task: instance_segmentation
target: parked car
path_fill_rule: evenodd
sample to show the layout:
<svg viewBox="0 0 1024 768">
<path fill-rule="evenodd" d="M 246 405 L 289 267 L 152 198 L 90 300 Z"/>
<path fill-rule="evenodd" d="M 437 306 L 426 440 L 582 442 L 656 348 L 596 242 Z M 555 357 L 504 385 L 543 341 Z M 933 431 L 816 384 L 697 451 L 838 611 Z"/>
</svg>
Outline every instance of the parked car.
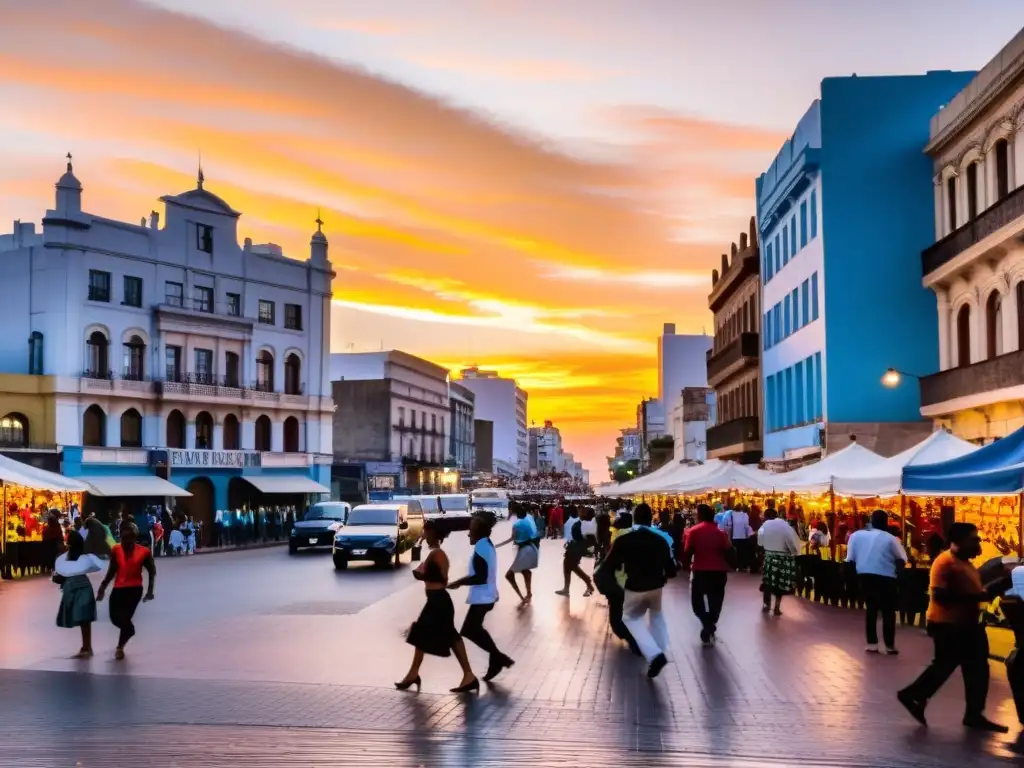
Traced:
<svg viewBox="0 0 1024 768">
<path fill-rule="evenodd" d="M 352 508 L 347 502 L 333 501 L 325 501 L 311 505 L 302 520 L 294 523 L 289 535 L 289 553 L 294 554 L 303 549 L 333 546 L 335 535 L 346 523 Z"/>
<path fill-rule="evenodd" d="M 484 511 L 492 513 L 497 520 L 506 519 L 509 515 L 509 499 L 507 490 L 490 488 L 486 489 L 473 490 L 471 497 L 471 504 L 473 511 Z"/>
<path fill-rule="evenodd" d="M 395 497 L 394 501 L 398 502 L 417 501 L 423 509 L 425 519 L 438 521 L 448 532 L 468 530 L 471 518 L 470 499 L 469 494 L 442 494 L 438 495 L 419 495 Z"/>
<path fill-rule="evenodd" d="M 424 514 L 421 505 L 415 499 L 396 503 L 359 505 L 352 509 L 348 517 L 347 525 L 336 533 L 333 544 L 333 562 L 337 570 L 344 570 L 351 561 L 371 561 L 380 566 L 399 563 L 401 555 L 412 547 L 422 537 Z"/>
</svg>

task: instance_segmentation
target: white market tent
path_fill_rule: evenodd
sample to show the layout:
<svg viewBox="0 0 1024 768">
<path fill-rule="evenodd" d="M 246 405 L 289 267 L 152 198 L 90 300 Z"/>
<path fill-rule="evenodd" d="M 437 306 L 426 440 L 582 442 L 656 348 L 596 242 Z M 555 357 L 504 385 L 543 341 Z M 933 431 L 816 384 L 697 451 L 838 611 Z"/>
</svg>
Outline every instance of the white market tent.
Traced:
<svg viewBox="0 0 1024 768">
<path fill-rule="evenodd" d="M 831 489 L 834 477 L 860 477 L 883 471 L 887 459 L 855 442 L 851 442 L 847 447 L 828 455 L 816 463 L 804 466 L 788 472 L 776 474 L 775 491 L 790 491 L 816 493 L 826 493 Z"/>
<path fill-rule="evenodd" d="M 11 484 L 33 489 L 55 492 L 78 492 L 90 490 L 88 486 L 83 482 L 20 462 L 5 456 L 0 455 L 0 480 L 5 484 Z"/>
<path fill-rule="evenodd" d="M 723 462 L 713 458 L 704 464 L 693 465 L 672 461 L 649 474 L 611 487 L 602 487 L 599 491 L 600 495 L 607 496 L 630 496 L 643 493 L 663 493 L 667 487 L 693 478 L 703 474 L 710 468 L 715 468 Z"/>
<path fill-rule="evenodd" d="M 774 490 L 777 476 L 751 465 L 741 465 L 727 460 L 697 476 L 669 487 L 665 491 L 679 493 L 699 493 L 716 490 L 736 490 L 750 492 L 770 493 Z"/>
<path fill-rule="evenodd" d="M 833 487 L 836 494 L 859 497 L 883 497 L 900 495 L 902 475 L 904 467 L 933 464 L 961 457 L 978 449 L 978 447 L 940 428 L 920 443 L 861 472 L 846 474 L 834 473 L 833 478 Z"/>
</svg>

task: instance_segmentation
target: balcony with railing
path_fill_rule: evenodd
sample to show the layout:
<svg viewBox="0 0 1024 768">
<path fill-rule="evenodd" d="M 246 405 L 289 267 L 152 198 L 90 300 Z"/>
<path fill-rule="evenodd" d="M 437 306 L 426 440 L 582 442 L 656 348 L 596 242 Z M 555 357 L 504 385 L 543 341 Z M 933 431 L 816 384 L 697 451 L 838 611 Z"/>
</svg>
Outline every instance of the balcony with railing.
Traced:
<svg viewBox="0 0 1024 768">
<path fill-rule="evenodd" d="M 761 439 L 759 418 L 755 416 L 746 416 L 731 420 L 708 429 L 706 438 L 708 455 L 713 457 L 737 455 L 761 450 Z"/>
<path fill-rule="evenodd" d="M 977 396 L 989 392 L 994 393 L 991 403 L 1003 399 L 996 393 L 1000 390 L 1024 385 L 1024 350 L 1017 350 L 972 365 L 954 368 L 921 378 L 920 383 L 921 405 L 926 408 L 973 395 L 971 406 L 987 404 L 979 401 Z"/>
<path fill-rule="evenodd" d="M 749 366 L 756 366 L 759 358 L 760 351 L 759 333 L 745 332 L 717 351 L 709 350 L 707 354 L 707 372 L 709 386 L 715 387 L 725 381 L 728 377 L 745 369 Z"/>
<path fill-rule="evenodd" d="M 970 221 L 927 248 L 921 254 L 923 275 L 926 276 L 948 263 L 961 253 L 1018 219 L 1024 216 L 1024 185 L 1014 190 L 1001 200 L 991 206 Z"/>
</svg>

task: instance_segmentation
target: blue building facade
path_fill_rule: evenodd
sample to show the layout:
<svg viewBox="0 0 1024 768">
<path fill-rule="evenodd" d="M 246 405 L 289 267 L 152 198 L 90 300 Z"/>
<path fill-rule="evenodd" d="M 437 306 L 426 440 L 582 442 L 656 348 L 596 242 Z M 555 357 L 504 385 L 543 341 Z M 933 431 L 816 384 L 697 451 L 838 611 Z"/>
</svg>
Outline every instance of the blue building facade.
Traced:
<svg viewBox="0 0 1024 768">
<path fill-rule="evenodd" d="M 817 450 L 826 434 L 862 430 L 878 436 L 881 445 L 888 425 L 920 424 L 918 388 L 905 386 L 892 391 L 881 386 L 879 377 L 890 367 L 915 374 L 936 370 L 938 359 L 934 296 L 920 284 L 920 252 L 934 237 L 932 167 L 922 148 L 927 144 L 930 117 L 972 78 L 971 72 L 931 72 L 918 76 L 828 78 L 821 83 L 821 97 L 812 104 L 767 171 L 756 180 L 758 230 L 761 244 L 762 316 L 762 391 L 764 406 L 764 458 L 770 460 Z"/>
</svg>

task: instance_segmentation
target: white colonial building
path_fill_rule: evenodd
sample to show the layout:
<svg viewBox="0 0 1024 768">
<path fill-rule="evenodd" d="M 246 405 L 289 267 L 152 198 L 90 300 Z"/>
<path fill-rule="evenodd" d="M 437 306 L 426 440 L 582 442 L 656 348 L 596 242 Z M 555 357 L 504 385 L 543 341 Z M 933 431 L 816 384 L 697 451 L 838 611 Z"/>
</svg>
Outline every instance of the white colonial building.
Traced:
<svg viewBox="0 0 1024 768">
<path fill-rule="evenodd" d="M 54 441 L 64 449 L 65 473 L 88 476 L 152 473 L 147 449 L 184 449 L 162 454 L 170 465 L 170 480 L 202 497 L 197 514 L 212 515 L 212 505 L 228 507 L 228 484 L 234 475 L 250 478 L 282 471 L 298 480 L 276 484 L 282 494 L 314 489 L 316 478 L 329 479 L 332 409 L 328 366 L 332 269 L 319 220 L 306 259 L 286 258 L 278 246 L 237 242 L 240 213 L 204 187 L 201 170 L 194 190 L 163 197 L 164 217 L 154 211 L 137 223 L 117 221 L 83 211 L 83 189 L 73 172 L 69 154 L 66 171 L 57 183 L 54 208 L 46 212 L 40 232 L 34 224 L 15 222 L 13 234 L 0 236 L 0 276 L 8 296 L 0 306 L 0 372 L 45 378 Z"/>
<path fill-rule="evenodd" d="M 1024 327 L 1024 134 L 1024 34 L 1023 30 L 932 119 L 927 152 L 934 162 L 935 243 L 922 252 L 923 284 L 935 292 L 938 312 L 939 372 L 922 378 L 921 386 L 921 413 L 951 428 L 956 435 L 978 442 L 988 442 L 1024 425 Z"/>
</svg>

